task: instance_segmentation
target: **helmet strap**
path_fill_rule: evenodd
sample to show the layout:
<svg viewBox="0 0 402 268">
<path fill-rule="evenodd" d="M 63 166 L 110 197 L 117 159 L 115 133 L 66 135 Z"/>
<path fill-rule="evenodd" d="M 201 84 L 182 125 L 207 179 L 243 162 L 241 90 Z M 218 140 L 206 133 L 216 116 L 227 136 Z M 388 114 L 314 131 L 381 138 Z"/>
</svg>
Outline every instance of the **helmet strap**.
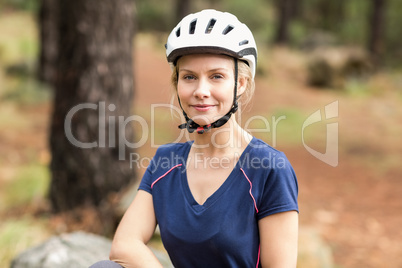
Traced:
<svg viewBox="0 0 402 268">
<path fill-rule="evenodd" d="M 183 108 L 179 97 L 177 93 L 178 101 L 178 102 L 181 108 L 186 121 L 187 122 L 177 126 L 181 129 L 187 129 L 189 133 L 193 133 L 195 131 L 199 134 L 203 134 L 203 133 L 208 131 L 212 128 L 217 128 L 223 126 L 230 119 L 231 115 L 237 111 L 238 109 L 237 95 L 238 73 L 238 61 L 235 57 L 234 60 L 234 69 L 235 69 L 234 73 L 235 77 L 234 94 L 233 103 L 231 108 L 228 113 L 223 116 L 214 122 L 210 124 L 202 126 L 201 126 L 188 117 Z M 178 77 L 178 72 L 177 75 Z"/>
</svg>

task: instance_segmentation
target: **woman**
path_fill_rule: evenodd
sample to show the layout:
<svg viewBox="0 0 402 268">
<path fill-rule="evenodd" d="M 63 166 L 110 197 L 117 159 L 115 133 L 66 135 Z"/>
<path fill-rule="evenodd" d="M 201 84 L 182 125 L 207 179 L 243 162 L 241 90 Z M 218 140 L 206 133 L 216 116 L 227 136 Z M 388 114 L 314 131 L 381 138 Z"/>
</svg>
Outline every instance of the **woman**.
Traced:
<svg viewBox="0 0 402 268">
<path fill-rule="evenodd" d="M 158 223 L 163 243 L 175 267 L 296 267 L 298 226 L 297 181 L 293 170 L 285 156 L 262 141 L 253 137 L 239 126 L 233 114 L 237 111 L 238 101 L 246 101 L 253 92 L 257 53 L 255 42 L 251 31 L 233 15 L 212 10 L 205 10 L 187 16 L 172 30 L 166 46 L 167 58 L 172 67 L 172 79 L 186 123 L 178 126 L 193 133 L 194 141 L 161 146 L 157 151 L 141 182 L 137 195 L 121 221 L 114 238 L 110 258 L 114 262 L 102 263 L 108 267 L 119 264 L 125 267 L 162 267 L 147 245 Z"/>
</svg>

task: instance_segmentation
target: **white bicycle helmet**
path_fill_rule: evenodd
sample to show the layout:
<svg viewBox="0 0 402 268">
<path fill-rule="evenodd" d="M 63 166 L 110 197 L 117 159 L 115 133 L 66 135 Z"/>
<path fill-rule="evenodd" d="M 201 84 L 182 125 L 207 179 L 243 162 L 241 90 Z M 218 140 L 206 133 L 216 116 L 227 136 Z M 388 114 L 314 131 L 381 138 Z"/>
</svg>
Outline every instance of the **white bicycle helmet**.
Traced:
<svg viewBox="0 0 402 268">
<path fill-rule="evenodd" d="M 166 46 L 166 54 L 168 62 L 174 67 L 179 57 L 190 54 L 207 53 L 228 55 L 246 62 L 251 67 L 252 78 L 254 78 L 256 70 L 257 54 L 256 43 L 252 33 L 249 28 L 238 20 L 236 16 L 226 12 L 222 12 L 210 9 L 207 9 L 194 14 L 190 14 L 182 19 L 169 35 Z"/>
</svg>

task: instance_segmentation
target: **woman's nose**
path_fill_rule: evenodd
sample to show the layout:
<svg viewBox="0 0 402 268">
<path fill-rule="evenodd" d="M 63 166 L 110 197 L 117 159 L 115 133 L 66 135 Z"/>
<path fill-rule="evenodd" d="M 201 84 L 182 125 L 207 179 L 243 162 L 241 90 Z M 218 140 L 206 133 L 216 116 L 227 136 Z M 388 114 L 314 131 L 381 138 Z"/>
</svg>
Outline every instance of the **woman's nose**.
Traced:
<svg viewBox="0 0 402 268">
<path fill-rule="evenodd" d="M 205 81 L 202 79 L 200 79 L 199 82 L 198 82 L 193 94 L 196 98 L 200 98 L 201 99 L 206 98 L 210 96 L 210 87 L 209 83 Z"/>
</svg>

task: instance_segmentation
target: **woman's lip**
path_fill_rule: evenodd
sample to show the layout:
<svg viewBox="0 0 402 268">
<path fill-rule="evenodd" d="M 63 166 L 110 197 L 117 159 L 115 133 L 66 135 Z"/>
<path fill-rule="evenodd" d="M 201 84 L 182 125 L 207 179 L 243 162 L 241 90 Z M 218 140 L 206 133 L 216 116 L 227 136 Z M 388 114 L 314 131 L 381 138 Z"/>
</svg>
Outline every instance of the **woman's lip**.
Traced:
<svg viewBox="0 0 402 268">
<path fill-rule="evenodd" d="M 213 107 L 215 105 L 192 105 L 192 107 L 198 111 L 207 111 Z"/>
</svg>

